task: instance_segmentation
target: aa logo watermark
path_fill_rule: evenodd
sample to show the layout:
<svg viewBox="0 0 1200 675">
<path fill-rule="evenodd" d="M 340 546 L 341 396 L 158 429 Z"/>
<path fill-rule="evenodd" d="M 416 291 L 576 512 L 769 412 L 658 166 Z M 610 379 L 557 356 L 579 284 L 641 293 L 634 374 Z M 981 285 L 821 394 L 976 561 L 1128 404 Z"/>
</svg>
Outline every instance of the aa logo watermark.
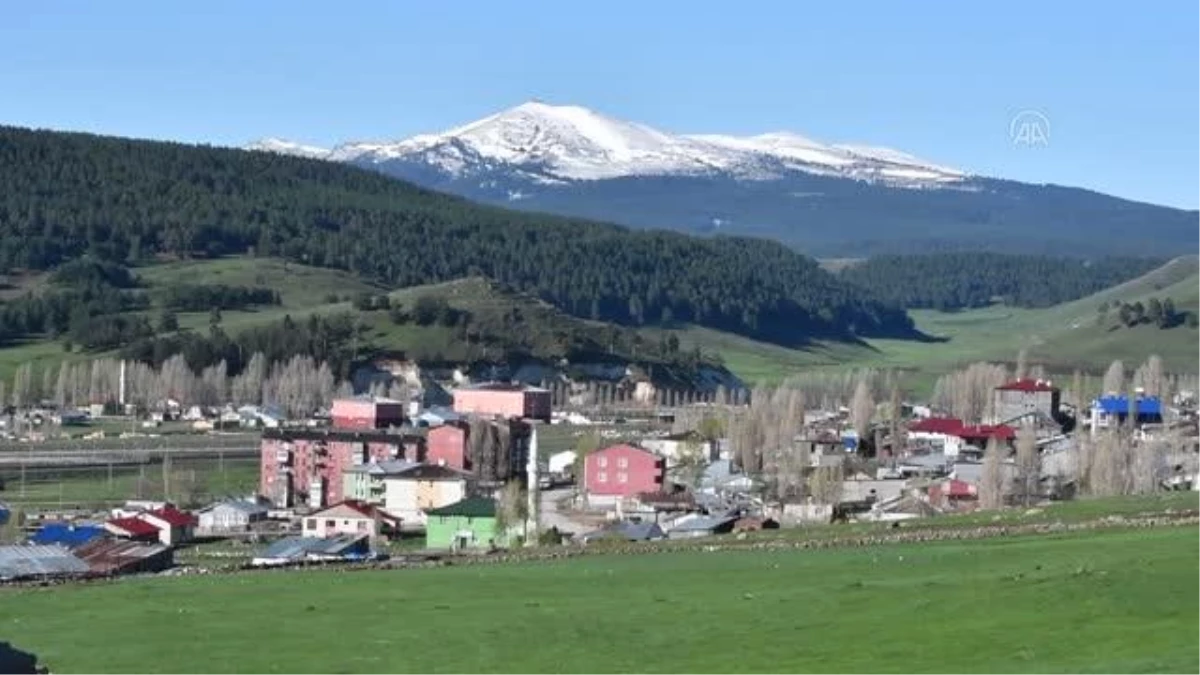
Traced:
<svg viewBox="0 0 1200 675">
<path fill-rule="evenodd" d="M 1016 145 L 1032 147 L 1048 146 L 1050 138 L 1050 123 L 1048 117 L 1040 112 L 1032 110 L 1026 110 L 1020 112 L 1012 118 L 1009 129 L 1010 139 Z"/>
</svg>

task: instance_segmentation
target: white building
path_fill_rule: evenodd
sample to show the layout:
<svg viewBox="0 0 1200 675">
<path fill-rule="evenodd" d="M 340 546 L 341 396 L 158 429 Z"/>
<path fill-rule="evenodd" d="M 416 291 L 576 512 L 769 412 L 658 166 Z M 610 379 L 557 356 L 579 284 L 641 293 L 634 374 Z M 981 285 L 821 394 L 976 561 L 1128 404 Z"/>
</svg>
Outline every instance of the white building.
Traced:
<svg viewBox="0 0 1200 675">
<path fill-rule="evenodd" d="M 370 536 L 373 541 L 386 531 L 396 529 L 399 525 L 399 519 L 375 506 L 360 502 L 348 500 L 311 513 L 302 520 L 302 532 L 305 537 L 325 538 L 348 534 Z"/>
<path fill-rule="evenodd" d="M 198 512 L 198 527 L 201 532 L 218 532 L 245 531 L 253 524 L 267 519 L 269 510 L 266 506 L 247 500 L 232 500 L 212 505 Z"/>
<path fill-rule="evenodd" d="M 467 497 L 467 482 L 468 474 L 447 466 L 422 464 L 401 472 L 384 476 L 384 507 L 388 513 L 400 519 L 400 527 L 405 530 L 424 529 L 426 522 L 426 510 L 445 506 L 459 502 Z"/>
</svg>

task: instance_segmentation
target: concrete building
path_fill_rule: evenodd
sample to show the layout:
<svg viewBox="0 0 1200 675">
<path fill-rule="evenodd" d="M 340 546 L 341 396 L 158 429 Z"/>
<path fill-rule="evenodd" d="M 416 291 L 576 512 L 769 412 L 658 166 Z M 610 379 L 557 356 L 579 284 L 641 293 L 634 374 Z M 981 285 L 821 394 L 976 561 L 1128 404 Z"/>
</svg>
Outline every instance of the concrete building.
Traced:
<svg viewBox="0 0 1200 675">
<path fill-rule="evenodd" d="M 620 444 L 590 453 L 585 459 L 583 483 L 589 505 L 611 504 L 621 499 L 643 493 L 660 492 L 664 487 L 666 475 L 666 460 L 648 450 L 627 444 Z"/>
<path fill-rule="evenodd" d="M 496 382 L 491 382 L 463 386 L 453 392 L 453 410 L 458 413 L 540 420 L 549 423 L 551 418 L 551 393 L 547 389 L 519 384 Z"/>
<path fill-rule="evenodd" d="M 412 462 L 402 459 L 395 459 L 354 466 L 347 469 L 343 475 L 343 499 L 360 501 L 376 505 L 383 505 L 385 497 L 385 479 L 390 476 L 396 475 L 420 465 L 418 462 Z"/>
<path fill-rule="evenodd" d="M 348 500 L 314 512 L 306 516 L 302 522 L 302 533 L 304 537 L 326 538 L 341 535 L 366 535 L 374 542 L 382 535 L 399 529 L 400 523 L 397 517 L 375 506 L 358 501 Z"/>
<path fill-rule="evenodd" d="M 390 399 L 365 397 L 367 398 L 340 399 L 333 401 L 330 413 L 333 427 L 340 429 L 384 429 L 403 426 L 405 421 L 405 402 Z"/>
<path fill-rule="evenodd" d="M 462 501 L 467 497 L 469 474 L 446 466 L 428 465 L 417 465 L 402 472 L 386 476 L 383 480 L 385 486 L 384 507 L 387 512 L 399 518 L 402 530 L 425 530 L 427 520 L 426 511 L 439 508 Z"/>
<path fill-rule="evenodd" d="M 1060 411 L 1060 390 L 1048 380 L 1022 378 L 1005 384 L 995 389 L 993 395 L 994 421 L 998 423 L 1008 422 L 1031 413 L 1039 413 L 1056 420 Z"/>
<path fill-rule="evenodd" d="M 419 435 L 379 430 L 303 429 L 265 429 L 261 440 L 259 493 L 269 499 L 274 506 L 285 508 L 302 505 L 315 508 L 338 502 L 345 498 L 343 474 L 352 467 L 387 460 L 404 459 L 413 462 L 423 461 L 425 454 L 425 439 Z"/>
</svg>

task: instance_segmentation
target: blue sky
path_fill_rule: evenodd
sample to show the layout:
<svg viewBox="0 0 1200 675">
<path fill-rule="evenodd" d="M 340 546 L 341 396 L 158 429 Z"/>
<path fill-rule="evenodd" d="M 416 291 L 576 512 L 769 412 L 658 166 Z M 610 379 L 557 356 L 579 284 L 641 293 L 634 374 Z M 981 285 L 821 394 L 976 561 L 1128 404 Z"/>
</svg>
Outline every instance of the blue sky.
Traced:
<svg viewBox="0 0 1200 675">
<path fill-rule="evenodd" d="M 18 0 L 0 4 L 0 123 L 232 145 L 271 135 L 327 146 L 341 140 L 395 138 L 449 128 L 535 97 L 554 103 L 573 103 L 675 132 L 746 134 L 788 129 L 824 141 L 885 145 L 982 174 L 1087 187 L 1134 199 L 1195 209 L 1200 201 L 1200 83 L 1197 2 L 1165 1 L 1136 3 L 888 1 L 840 2 L 524 1 L 353 2 L 257 1 L 58 3 Z M 1032 147 L 1012 143 L 1009 121 L 1022 110 L 1038 110 L 1051 124 L 1047 145 Z"/>
</svg>

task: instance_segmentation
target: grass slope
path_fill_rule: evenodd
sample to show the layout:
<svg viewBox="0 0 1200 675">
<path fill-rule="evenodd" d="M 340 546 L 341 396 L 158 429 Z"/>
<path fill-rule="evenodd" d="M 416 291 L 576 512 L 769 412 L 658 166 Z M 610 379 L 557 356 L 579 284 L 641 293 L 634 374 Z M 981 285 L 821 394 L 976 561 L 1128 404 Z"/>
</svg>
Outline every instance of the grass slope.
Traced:
<svg viewBox="0 0 1200 675">
<path fill-rule="evenodd" d="M 792 552 L 693 552 L 638 556 L 598 556 L 560 562 L 356 573 L 310 572 L 125 581 L 114 584 L 0 592 L 0 627 L 14 646 L 34 653 L 56 672 L 1196 672 L 1198 533 L 1192 528 L 1179 527 L 963 542 Z"/>
</svg>

